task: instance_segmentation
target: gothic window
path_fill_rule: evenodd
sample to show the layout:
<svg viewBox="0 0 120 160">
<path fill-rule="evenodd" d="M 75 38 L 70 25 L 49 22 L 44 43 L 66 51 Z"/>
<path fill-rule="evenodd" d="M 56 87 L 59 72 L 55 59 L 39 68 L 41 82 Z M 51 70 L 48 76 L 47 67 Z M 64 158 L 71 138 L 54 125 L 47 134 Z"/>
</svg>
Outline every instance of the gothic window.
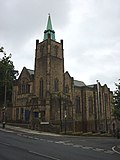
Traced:
<svg viewBox="0 0 120 160">
<path fill-rule="evenodd" d="M 23 81 L 21 85 L 19 85 L 19 91 L 18 89 L 19 94 L 23 94 L 30 93 L 30 85 L 24 82 Z"/>
<path fill-rule="evenodd" d="M 54 90 L 55 92 L 59 91 L 59 80 L 56 78 L 54 81 Z"/>
<path fill-rule="evenodd" d="M 30 85 L 28 84 L 26 84 L 26 93 L 30 93 Z"/>
<path fill-rule="evenodd" d="M 80 105 L 80 97 L 78 96 L 76 96 L 76 103 L 75 101 L 76 105 L 76 113 L 80 113 L 81 112 Z"/>
<path fill-rule="evenodd" d="M 41 114 L 41 120 L 44 121 L 45 121 L 45 111 L 42 111 Z"/>
<path fill-rule="evenodd" d="M 30 112 L 27 108 L 25 111 L 25 121 L 27 121 L 28 122 L 29 121 L 30 113 Z"/>
<path fill-rule="evenodd" d="M 104 96 L 104 109 L 106 115 L 108 103 L 108 95 L 106 93 Z"/>
<path fill-rule="evenodd" d="M 20 118 L 23 119 L 23 116 L 24 110 L 25 109 L 21 108 L 20 113 Z"/>
<path fill-rule="evenodd" d="M 108 104 L 108 95 L 106 93 L 105 95 L 104 102 L 106 108 Z"/>
<path fill-rule="evenodd" d="M 21 91 L 23 95 L 24 94 L 26 89 L 26 86 L 24 82 L 23 82 L 21 87 Z"/>
<path fill-rule="evenodd" d="M 21 94 L 21 84 L 19 84 L 18 89 L 18 94 Z"/>
<path fill-rule="evenodd" d="M 16 120 L 20 119 L 19 118 L 19 108 L 17 108 L 16 111 Z"/>
<path fill-rule="evenodd" d="M 89 114 L 93 114 L 93 100 L 91 96 L 88 98 L 88 106 Z"/>
<path fill-rule="evenodd" d="M 40 98 L 43 98 L 44 91 L 44 87 L 43 80 L 41 77 L 40 82 Z"/>
<path fill-rule="evenodd" d="M 69 93 L 69 86 L 67 84 L 65 88 L 65 93 Z"/>
</svg>

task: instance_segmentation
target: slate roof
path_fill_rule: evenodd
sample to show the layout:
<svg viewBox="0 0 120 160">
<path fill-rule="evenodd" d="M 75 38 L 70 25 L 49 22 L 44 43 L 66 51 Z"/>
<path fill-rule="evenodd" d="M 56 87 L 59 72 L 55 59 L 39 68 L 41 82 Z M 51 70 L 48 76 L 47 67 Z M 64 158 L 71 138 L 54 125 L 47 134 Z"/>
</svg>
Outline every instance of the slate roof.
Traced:
<svg viewBox="0 0 120 160">
<path fill-rule="evenodd" d="M 92 84 L 94 85 L 87 85 L 88 87 L 93 88 L 94 88 L 96 84 Z"/>
<path fill-rule="evenodd" d="M 84 82 L 82 81 L 74 80 L 74 86 L 80 87 L 85 86 L 86 86 Z"/>
<path fill-rule="evenodd" d="M 28 69 L 27 69 L 30 75 L 34 75 L 34 70 Z"/>
</svg>

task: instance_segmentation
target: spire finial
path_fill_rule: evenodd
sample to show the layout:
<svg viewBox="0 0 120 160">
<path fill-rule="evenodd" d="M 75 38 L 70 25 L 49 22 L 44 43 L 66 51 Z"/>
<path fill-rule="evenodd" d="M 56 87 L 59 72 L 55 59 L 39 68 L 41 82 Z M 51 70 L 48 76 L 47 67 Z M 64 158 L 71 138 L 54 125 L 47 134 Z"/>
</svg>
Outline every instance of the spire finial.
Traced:
<svg viewBox="0 0 120 160">
<path fill-rule="evenodd" d="M 45 31 L 44 32 L 44 40 L 47 39 L 48 39 L 48 34 L 50 34 L 52 40 L 55 40 L 55 32 L 52 28 L 52 24 L 51 20 L 50 13 L 48 13 L 48 18 L 47 27 Z"/>
</svg>

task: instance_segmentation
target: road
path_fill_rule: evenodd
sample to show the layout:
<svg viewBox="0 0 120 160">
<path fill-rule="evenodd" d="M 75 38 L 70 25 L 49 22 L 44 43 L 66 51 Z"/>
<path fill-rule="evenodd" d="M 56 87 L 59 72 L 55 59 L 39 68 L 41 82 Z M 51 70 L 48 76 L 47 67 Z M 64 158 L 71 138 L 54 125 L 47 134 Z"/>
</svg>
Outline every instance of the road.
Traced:
<svg viewBox="0 0 120 160">
<path fill-rule="evenodd" d="M 119 160 L 120 158 L 120 154 L 118 154 L 112 151 L 112 147 L 117 145 L 120 144 L 120 140 L 114 138 L 106 137 L 108 138 L 102 137 L 103 138 L 97 137 L 79 137 L 59 136 L 38 135 L 37 135 L 26 133 L 9 131 L 5 130 L 5 131 L 0 130 L 0 160 L 52 160 L 97 160 L 95 159 L 102 160 Z"/>
</svg>

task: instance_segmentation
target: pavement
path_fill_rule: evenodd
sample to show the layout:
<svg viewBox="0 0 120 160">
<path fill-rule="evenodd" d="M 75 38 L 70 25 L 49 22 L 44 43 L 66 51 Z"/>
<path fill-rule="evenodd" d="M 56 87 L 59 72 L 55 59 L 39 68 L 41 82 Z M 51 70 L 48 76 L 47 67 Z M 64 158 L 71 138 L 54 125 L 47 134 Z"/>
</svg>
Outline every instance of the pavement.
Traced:
<svg viewBox="0 0 120 160">
<path fill-rule="evenodd" d="M 29 129 L 16 126 L 9 125 L 5 125 L 5 126 L 4 130 L 2 124 L 0 124 L 0 130 L 5 131 L 13 131 L 25 133 L 38 135 L 42 135 L 55 136 L 62 136 L 59 134 L 51 133 L 47 132 L 43 132 Z"/>
<path fill-rule="evenodd" d="M 0 124 L 0 129 L 1 131 L 10 132 L 20 132 L 28 134 L 40 135 L 53 136 L 57 136 L 55 137 L 60 136 L 68 136 L 66 135 L 62 135 L 53 133 L 45 132 L 38 131 L 24 128 L 10 125 L 5 125 L 5 127 L 4 129 L 2 124 Z M 116 145 L 118 146 L 114 146 L 113 145 L 112 150 L 118 154 L 120 154 L 120 145 Z"/>
</svg>

